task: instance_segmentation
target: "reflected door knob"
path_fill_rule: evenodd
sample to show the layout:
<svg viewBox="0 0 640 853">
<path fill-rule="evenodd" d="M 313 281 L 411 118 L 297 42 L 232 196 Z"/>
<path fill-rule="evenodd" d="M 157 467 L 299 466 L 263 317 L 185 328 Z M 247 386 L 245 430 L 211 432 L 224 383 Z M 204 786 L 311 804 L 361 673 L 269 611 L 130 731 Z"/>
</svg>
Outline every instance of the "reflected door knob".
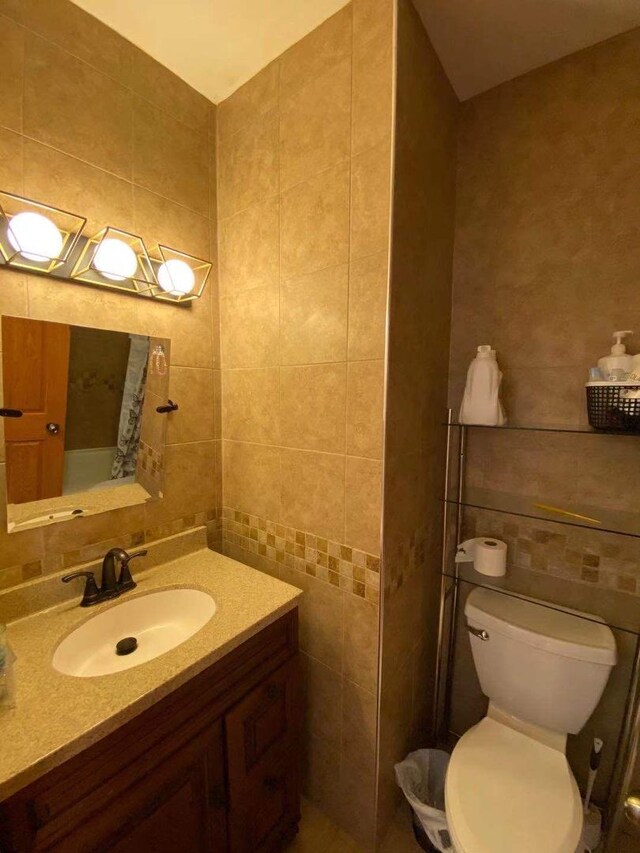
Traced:
<svg viewBox="0 0 640 853">
<path fill-rule="evenodd" d="M 47 432 L 51 435 L 58 435 L 60 431 L 60 426 L 58 423 L 50 422 L 46 426 Z"/>
<path fill-rule="evenodd" d="M 640 830 L 640 791 L 630 792 L 625 801 L 624 808 L 625 818 L 636 827 L 636 829 Z"/>
</svg>

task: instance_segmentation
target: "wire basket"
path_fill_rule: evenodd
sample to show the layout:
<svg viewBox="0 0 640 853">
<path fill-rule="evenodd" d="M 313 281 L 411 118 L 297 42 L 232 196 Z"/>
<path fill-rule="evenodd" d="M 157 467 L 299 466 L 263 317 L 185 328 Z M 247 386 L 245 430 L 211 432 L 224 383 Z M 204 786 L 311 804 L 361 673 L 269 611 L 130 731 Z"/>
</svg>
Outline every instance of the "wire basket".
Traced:
<svg viewBox="0 0 640 853">
<path fill-rule="evenodd" d="M 594 429 L 630 433 L 640 433 L 640 385 L 632 385 L 608 382 L 589 383 L 586 387 L 587 405 L 589 423 Z"/>
</svg>

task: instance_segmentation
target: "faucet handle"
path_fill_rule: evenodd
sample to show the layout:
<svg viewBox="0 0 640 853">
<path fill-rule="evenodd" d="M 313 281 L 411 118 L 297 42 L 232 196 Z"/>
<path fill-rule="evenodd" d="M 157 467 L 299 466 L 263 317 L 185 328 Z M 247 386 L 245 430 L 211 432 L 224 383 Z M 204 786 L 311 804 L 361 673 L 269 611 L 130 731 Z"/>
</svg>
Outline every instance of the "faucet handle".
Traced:
<svg viewBox="0 0 640 853">
<path fill-rule="evenodd" d="M 129 555 L 127 552 L 123 552 L 123 556 L 121 556 L 121 565 L 120 576 L 118 582 L 119 589 L 123 590 L 129 590 L 135 588 L 137 585 L 133 579 L 131 574 L 129 565 L 130 561 L 137 558 L 147 556 L 148 550 L 144 549 Z"/>
<path fill-rule="evenodd" d="M 95 579 L 94 573 L 90 571 L 78 571 L 71 574 L 63 576 L 61 580 L 64 583 L 69 583 L 71 580 L 82 577 L 86 579 L 85 587 L 80 606 L 85 607 L 91 606 L 97 602 L 99 597 L 99 591 Z"/>
</svg>

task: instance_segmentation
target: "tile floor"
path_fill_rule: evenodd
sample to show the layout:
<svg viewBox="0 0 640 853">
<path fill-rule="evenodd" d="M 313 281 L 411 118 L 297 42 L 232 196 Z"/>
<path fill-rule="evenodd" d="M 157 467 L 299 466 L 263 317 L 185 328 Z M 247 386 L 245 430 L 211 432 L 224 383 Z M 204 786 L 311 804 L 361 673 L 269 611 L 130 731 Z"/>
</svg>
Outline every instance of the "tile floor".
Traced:
<svg viewBox="0 0 640 853">
<path fill-rule="evenodd" d="M 308 801 L 302 800 L 302 817 L 299 834 L 287 850 L 287 853 L 365 853 L 361 847 L 346 833 L 339 828 L 326 816 Z M 415 843 L 411 829 L 409 811 L 402 807 L 398 812 L 380 849 L 380 853 L 420 853 L 420 847 Z"/>
</svg>

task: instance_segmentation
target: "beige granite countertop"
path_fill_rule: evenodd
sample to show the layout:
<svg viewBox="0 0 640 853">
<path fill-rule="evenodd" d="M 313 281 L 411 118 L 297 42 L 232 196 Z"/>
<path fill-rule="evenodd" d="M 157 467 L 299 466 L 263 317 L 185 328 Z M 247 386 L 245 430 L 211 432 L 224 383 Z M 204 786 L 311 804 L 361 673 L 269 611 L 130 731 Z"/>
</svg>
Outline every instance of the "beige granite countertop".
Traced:
<svg viewBox="0 0 640 853">
<path fill-rule="evenodd" d="M 0 801 L 106 735 L 168 694 L 295 606 L 301 594 L 296 588 L 205 548 L 200 549 L 145 571 L 136 571 L 137 589 L 121 598 L 120 602 L 156 590 L 186 587 L 207 591 L 215 599 L 217 610 L 212 619 L 189 640 L 155 659 L 119 673 L 88 678 L 63 675 L 52 668 L 52 657 L 57 644 L 81 623 L 119 602 L 110 602 L 88 609 L 79 607 L 81 589 L 74 600 L 12 622 L 7 627 L 7 636 L 16 656 L 16 708 L 0 711 Z"/>
</svg>

